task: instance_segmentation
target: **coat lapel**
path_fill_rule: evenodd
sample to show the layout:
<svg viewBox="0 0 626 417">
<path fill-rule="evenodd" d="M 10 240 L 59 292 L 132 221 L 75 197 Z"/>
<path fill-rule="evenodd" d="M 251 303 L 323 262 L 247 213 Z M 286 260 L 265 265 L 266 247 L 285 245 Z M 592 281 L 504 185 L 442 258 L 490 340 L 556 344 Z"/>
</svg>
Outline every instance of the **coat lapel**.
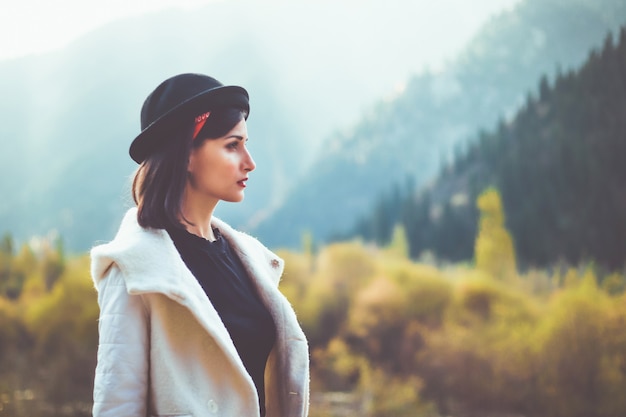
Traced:
<svg viewBox="0 0 626 417">
<path fill-rule="evenodd" d="M 276 328 L 277 335 L 274 358 L 277 362 L 277 373 L 279 377 L 274 379 L 275 388 L 280 400 L 272 406 L 279 408 L 275 411 L 280 415 L 300 416 L 307 414 L 308 406 L 308 380 L 309 376 L 308 347 L 305 336 L 299 324 L 294 311 L 285 297 L 277 289 L 278 283 L 283 271 L 284 265 L 283 261 L 253 238 L 240 232 L 234 230 L 227 225 L 216 224 L 234 249 L 253 281 L 262 300 L 272 315 Z"/>
</svg>

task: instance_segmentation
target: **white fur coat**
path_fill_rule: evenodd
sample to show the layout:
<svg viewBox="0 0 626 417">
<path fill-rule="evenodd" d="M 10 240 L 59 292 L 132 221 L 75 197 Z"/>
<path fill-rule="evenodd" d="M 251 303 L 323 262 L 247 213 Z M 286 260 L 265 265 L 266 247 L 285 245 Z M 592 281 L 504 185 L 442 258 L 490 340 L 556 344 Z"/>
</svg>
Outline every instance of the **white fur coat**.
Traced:
<svg viewBox="0 0 626 417">
<path fill-rule="evenodd" d="M 253 417 L 259 415 L 256 389 L 215 309 L 197 281 L 185 265 L 166 231 L 139 227 L 136 218 L 136 208 L 127 212 L 115 240 L 92 249 L 92 276 L 97 290 L 100 307 L 98 361 L 95 378 L 93 417 L 209 416 L 232 417 Z M 278 336 L 265 368 L 267 417 L 304 417 L 308 414 L 309 384 L 308 346 L 293 309 L 277 288 L 283 269 L 283 261 L 253 238 L 232 228 L 215 218 L 212 226 L 218 228 L 240 258 L 274 320 Z"/>
</svg>

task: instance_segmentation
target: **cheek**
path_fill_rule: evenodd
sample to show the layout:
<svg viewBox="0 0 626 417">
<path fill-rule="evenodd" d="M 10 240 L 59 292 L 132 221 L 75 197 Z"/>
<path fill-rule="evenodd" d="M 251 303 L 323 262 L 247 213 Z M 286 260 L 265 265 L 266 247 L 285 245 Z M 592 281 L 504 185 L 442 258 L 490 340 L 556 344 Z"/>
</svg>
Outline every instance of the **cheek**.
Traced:
<svg viewBox="0 0 626 417">
<path fill-rule="evenodd" d="M 225 153 L 221 155 L 217 160 L 213 161 L 216 167 L 225 170 L 235 170 L 239 166 L 240 156 L 236 153 L 232 152 L 230 153 Z"/>
<path fill-rule="evenodd" d="M 206 158 L 201 155 L 197 155 L 190 158 L 188 166 L 188 176 L 191 180 L 196 181 L 202 178 L 206 178 L 210 171 L 211 163 Z"/>
<path fill-rule="evenodd" d="M 240 164 L 241 157 L 235 153 L 221 152 L 211 155 L 206 155 L 202 158 L 197 158 L 194 160 L 190 160 L 189 169 L 190 173 L 195 177 L 208 179 L 213 178 L 221 178 L 227 175 L 238 172 L 238 168 Z"/>
</svg>

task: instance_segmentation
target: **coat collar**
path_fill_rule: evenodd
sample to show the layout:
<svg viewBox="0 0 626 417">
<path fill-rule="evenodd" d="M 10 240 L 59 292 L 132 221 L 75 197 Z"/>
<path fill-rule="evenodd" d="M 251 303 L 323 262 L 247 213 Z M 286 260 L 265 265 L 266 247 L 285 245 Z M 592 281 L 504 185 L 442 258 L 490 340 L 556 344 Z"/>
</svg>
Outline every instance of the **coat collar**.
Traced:
<svg viewBox="0 0 626 417">
<path fill-rule="evenodd" d="M 177 300 L 185 295 L 181 293 L 181 277 L 192 277 L 167 232 L 162 229 L 146 229 L 137 224 L 137 208 L 132 208 L 126 213 L 116 236 L 111 242 L 95 247 L 91 250 L 92 265 L 91 274 L 97 288 L 99 282 L 106 274 L 113 264 L 116 264 L 125 275 L 129 293 L 138 293 L 159 292 Z M 211 225 L 218 228 L 242 261 L 254 280 L 267 280 L 276 287 L 284 268 L 284 262 L 255 239 L 241 232 L 235 230 L 226 223 L 214 217 Z"/>
</svg>

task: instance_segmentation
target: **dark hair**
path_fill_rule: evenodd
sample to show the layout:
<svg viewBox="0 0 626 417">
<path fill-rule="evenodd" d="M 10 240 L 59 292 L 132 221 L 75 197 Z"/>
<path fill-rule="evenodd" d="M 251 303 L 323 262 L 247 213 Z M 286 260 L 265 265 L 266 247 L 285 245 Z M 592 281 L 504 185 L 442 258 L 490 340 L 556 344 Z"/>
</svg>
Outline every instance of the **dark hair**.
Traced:
<svg viewBox="0 0 626 417">
<path fill-rule="evenodd" d="M 159 229 L 180 225 L 182 200 L 187 178 L 187 170 L 189 157 L 192 149 L 200 147 L 205 140 L 214 139 L 225 136 L 239 122 L 247 117 L 247 113 L 243 110 L 236 108 L 214 109 L 195 139 L 192 139 L 194 124 L 193 119 L 183 121 L 172 131 L 162 133 L 169 136 L 162 146 L 143 161 L 135 173 L 132 185 L 132 196 L 138 207 L 137 220 L 142 227 Z"/>
</svg>

